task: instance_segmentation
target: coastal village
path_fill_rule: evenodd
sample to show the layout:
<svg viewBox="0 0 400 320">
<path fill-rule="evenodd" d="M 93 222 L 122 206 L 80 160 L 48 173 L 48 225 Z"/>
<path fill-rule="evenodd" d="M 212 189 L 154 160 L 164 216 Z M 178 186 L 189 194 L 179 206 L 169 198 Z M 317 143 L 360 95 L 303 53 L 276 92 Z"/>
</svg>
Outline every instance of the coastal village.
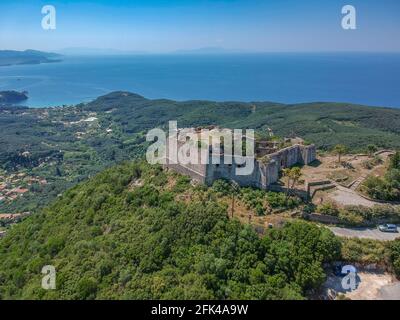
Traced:
<svg viewBox="0 0 400 320">
<path fill-rule="evenodd" d="M 11 173 L 9 174 L 3 170 L 0 174 L 0 203 L 10 203 L 25 195 L 29 193 L 32 186 L 36 184 L 42 186 L 47 185 L 48 181 L 44 178 L 33 176 L 23 172 L 19 173 Z M 9 224 L 16 223 L 26 216 L 30 215 L 30 212 L 24 212 L 10 213 L 0 212 L 0 233 L 0 237 L 5 235 L 6 231 L 1 229 L 3 227 Z"/>
<path fill-rule="evenodd" d="M 46 109 L 34 109 L 33 114 L 41 121 L 50 121 L 54 124 L 58 124 L 71 131 L 75 141 L 85 139 L 92 134 L 110 134 L 114 131 L 110 128 L 101 129 L 96 112 L 83 112 L 74 107 L 65 109 L 61 112 L 60 108 L 53 107 Z M 7 206 L 41 189 L 50 183 L 45 177 L 37 175 L 31 169 L 18 166 L 11 170 L 0 169 L 0 205 Z M 9 211 L 0 209 L 0 237 L 5 235 L 9 226 L 20 221 L 25 217 L 30 215 L 32 212 L 21 212 L 14 210 Z M 37 160 L 34 165 L 35 168 L 44 170 L 45 167 L 56 167 L 58 160 L 52 156 L 46 156 Z M 29 162 L 33 154 L 28 145 L 24 150 L 20 152 L 19 157 Z M 33 112 L 20 110 L 19 113 L 21 117 L 29 115 Z M 5 109 L 1 111 L 4 114 L 12 114 L 12 110 Z M 63 154 L 67 150 L 59 150 L 58 153 Z"/>
<path fill-rule="evenodd" d="M 12 201 L 22 196 L 26 193 L 29 192 L 29 188 L 34 184 L 45 185 L 47 184 L 47 180 L 43 178 L 31 176 L 25 173 L 19 173 L 15 174 L 11 174 L 7 175 L 7 174 L 0 175 L 0 201 Z"/>
</svg>

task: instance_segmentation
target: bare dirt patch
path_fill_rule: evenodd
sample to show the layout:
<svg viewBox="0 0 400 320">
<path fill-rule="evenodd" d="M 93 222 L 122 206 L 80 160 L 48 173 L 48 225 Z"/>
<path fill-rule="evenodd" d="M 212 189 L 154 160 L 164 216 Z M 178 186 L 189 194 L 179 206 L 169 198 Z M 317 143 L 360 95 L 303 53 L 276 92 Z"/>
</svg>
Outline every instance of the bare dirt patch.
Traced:
<svg viewBox="0 0 400 320">
<path fill-rule="evenodd" d="M 352 291 L 343 289 L 341 283 L 343 278 L 338 276 L 330 275 L 327 280 L 324 286 L 325 290 L 334 290 L 338 294 L 343 294 L 347 298 L 354 300 L 372 300 L 383 299 L 386 293 L 386 298 L 395 298 L 400 299 L 400 295 L 396 296 L 399 292 L 396 290 L 400 282 L 395 279 L 390 273 L 376 271 L 372 272 L 362 271 L 357 274 L 357 285 L 356 289 Z M 393 289 L 391 286 L 397 286 Z"/>
<path fill-rule="evenodd" d="M 329 194 L 329 198 L 334 201 L 334 202 L 340 206 L 346 206 L 350 205 L 359 206 L 372 207 L 376 205 L 377 205 L 377 203 L 364 198 L 357 193 L 356 191 L 339 186 L 338 186 L 336 190 L 335 190 Z"/>
<path fill-rule="evenodd" d="M 371 207 L 377 204 L 376 202 L 367 200 L 358 194 L 359 187 L 367 177 L 372 175 L 377 176 L 381 176 L 385 173 L 388 160 L 390 153 L 386 152 L 379 155 L 382 160 L 381 163 L 369 169 L 365 167 L 365 162 L 374 158 L 364 155 L 346 155 L 341 157 L 341 163 L 338 162 L 338 157 L 331 155 L 324 155 L 319 157 L 318 161 L 308 166 L 303 167 L 302 172 L 304 179 L 308 181 L 322 181 L 329 180 L 333 182 L 337 187 L 333 190 L 317 192 L 313 199 L 314 204 L 320 204 L 327 201 L 336 203 L 340 207 L 348 205 L 361 205 Z"/>
</svg>

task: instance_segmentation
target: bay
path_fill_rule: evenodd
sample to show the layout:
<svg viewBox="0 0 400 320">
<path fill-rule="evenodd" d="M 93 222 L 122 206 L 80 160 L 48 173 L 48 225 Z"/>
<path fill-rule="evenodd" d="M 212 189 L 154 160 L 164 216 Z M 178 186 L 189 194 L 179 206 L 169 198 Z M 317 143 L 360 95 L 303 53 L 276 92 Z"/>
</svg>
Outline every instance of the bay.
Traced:
<svg viewBox="0 0 400 320">
<path fill-rule="evenodd" d="M 164 98 L 176 100 L 254 101 L 270 101 L 290 104 L 308 102 L 343 102 L 376 106 L 400 107 L 400 54 L 376 53 L 269 53 L 265 54 L 177 55 L 66 56 L 60 63 L 0 67 L 0 91 L 7 90 L 29 91 L 29 99 L 23 104 L 32 107 L 44 107 L 75 104 L 90 101 L 101 95 L 118 90 L 130 91 L 152 99 Z"/>
</svg>

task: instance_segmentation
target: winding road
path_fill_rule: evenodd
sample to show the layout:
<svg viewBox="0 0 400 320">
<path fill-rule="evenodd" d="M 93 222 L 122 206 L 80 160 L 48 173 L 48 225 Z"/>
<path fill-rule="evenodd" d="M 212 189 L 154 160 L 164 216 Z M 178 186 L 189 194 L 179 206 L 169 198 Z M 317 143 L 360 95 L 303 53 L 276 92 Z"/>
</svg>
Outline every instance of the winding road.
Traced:
<svg viewBox="0 0 400 320">
<path fill-rule="evenodd" d="M 350 228 L 332 227 L 328 227 L 336 236 L 349 238 L 370 239 L 384 241 L 391 241 L 400 238 L 400 233 L 388 233 L 382 232 L 376 228 Z"/>
</svg>

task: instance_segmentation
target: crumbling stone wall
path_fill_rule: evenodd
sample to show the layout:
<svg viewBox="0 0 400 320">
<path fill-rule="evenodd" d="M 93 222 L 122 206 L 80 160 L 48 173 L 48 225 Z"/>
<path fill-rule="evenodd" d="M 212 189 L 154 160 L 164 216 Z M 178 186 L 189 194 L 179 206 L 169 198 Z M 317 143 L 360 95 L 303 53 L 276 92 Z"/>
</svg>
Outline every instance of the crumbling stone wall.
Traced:
<svg viewBox="0 0 400 320">
<path fill-rule="evenodd" d="M 285 168 L 291 167 L 297 164 L 303 164 L 307 165 L 316 160 L 316 150 L 315 145 L 306 145 L 297 144 L 278 151 L 267 156 L 267 158 L 262 160 L 254 160 L 254 171 L 249 175 L 236 175 L 236 169 L 237 165 L 233 160 L 231 164 L 224 164 L 223 155 L 217 155 L 221 157 L 220 164 L 214 164 L 212 160 L 216 155 L 210 155 L 209 164 L 169 164 L 168 158 L 166 166 L 178 172 L 189 176 L 196 181 L 210 185 L 215 181 L 219 179 L 234 180 L 240 185 L 265 189 L 278 181 L 280 171 Z"/>
</svg>

